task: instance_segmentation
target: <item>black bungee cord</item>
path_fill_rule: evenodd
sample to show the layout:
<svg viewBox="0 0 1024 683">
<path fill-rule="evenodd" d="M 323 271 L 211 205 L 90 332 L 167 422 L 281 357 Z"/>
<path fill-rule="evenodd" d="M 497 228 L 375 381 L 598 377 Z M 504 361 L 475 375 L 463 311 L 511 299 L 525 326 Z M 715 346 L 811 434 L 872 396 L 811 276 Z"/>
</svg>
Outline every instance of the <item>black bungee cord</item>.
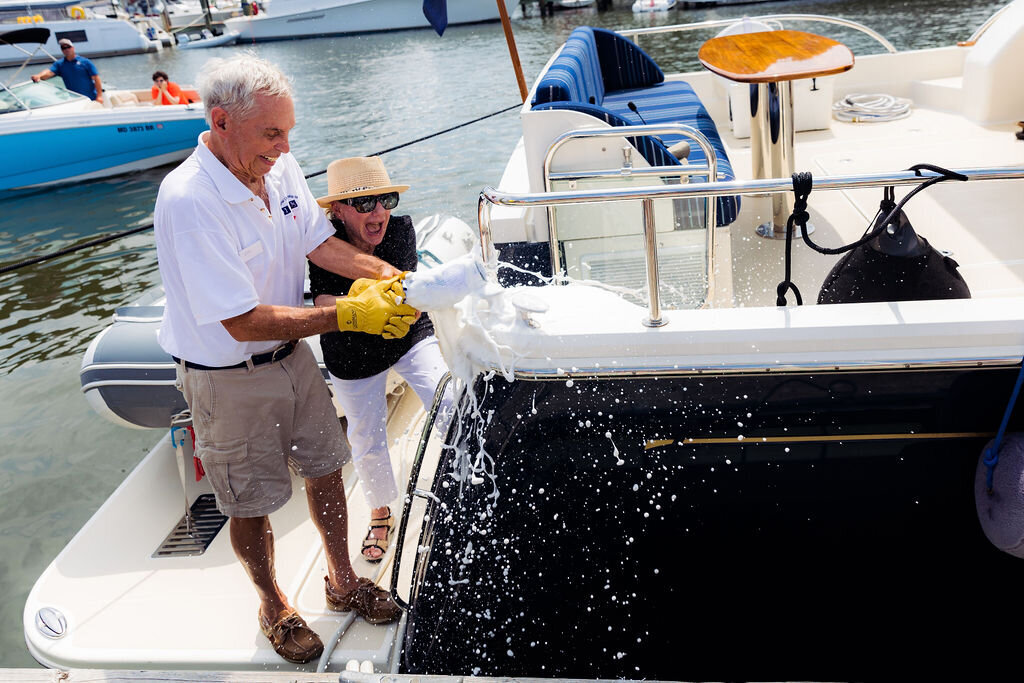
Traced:
<svg viewBox="0 0 1024 683">
<path fill-rule="evenodd" d="M 881 211 L 875 216 L 875 229 L 869 228 L 862 237 L 854 242 L 835 248 L 823 247 L 813 242 L 807 229 L 808 214 L 807 210 L 807 199 L 812 189 L 813 183 L 812 174 L 808 172 L 797 172 L 792 175 L 795 199 L 794 209 L 787 222 L 784 278 L 777 287 L 777 306 L 787 306 L 786 292 L 792 290 L 796 298 L 797 305 L 802 305 L 802 298 L 796 285 L 791 281 L 792 255 L 792 235 L 795 226 L 800 229 L 804 243 L 816 252 L 826 255 L 836 255 L 850 251 L 867 243 L 879 236 L 913 196 L 930 186 L 947 180 L 968 181 L 968 176 L 931 164 L 916 164 L 908 168 L 920 177 L 923 169 L 939 174 L 914 187 L 900 202 L 894 204 L 883 220 L 877 221 Z M 885 198 L 890 200 L 894 198 L 893 186 L 887 186 Z"/>
</svg>

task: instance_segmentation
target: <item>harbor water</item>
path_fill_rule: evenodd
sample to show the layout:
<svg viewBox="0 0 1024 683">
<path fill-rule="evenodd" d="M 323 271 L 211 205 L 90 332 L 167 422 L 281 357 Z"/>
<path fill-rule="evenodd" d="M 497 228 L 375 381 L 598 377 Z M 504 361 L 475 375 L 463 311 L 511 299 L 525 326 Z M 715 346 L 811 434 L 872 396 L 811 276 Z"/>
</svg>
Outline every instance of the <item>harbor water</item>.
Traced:
<svg viewBox="0 0 1024 683">
<path fill-rule="evenodd" d="M 0 275 L 0 596 L 0 624 L 0 668 L 34 666 L 22 637 L 22 609 L 34 580 L 163 433 L 151 430 L 132 430 L 110 424 L 90 410 L 80 390 L 78 372 L 83 352 L 118 306 L 133 301 L 160 284 L 152 231 L 147 231 Z M 520 97 L 499 23 L 449 28 L 442 39 L 430 30 L 303 40 L 97 59 L 95 63 L 107 88 L 148 88 L 153 70 L 164 70 L 178 83 L 192 83 L 206 60 L 249 50 L 281 66 L 294 80 L 297 125 L 292 134 L 292 151 L 307 173 L 321 171 L 334 158 L 372 154 L 516 104 Z M 513 16 L 513 28 L 527 81 L 531 81 L 573 28 L 581 24 L 625 28 L 777 13 L 828 14 L 867 24 L 902 49 L 947 45 L 962 40 L 1003 4 L 1005 0 L 799 0 L 633 15 L 629 0 L 615 0 L 613 9 L 601 12 L 592 7 L 541 18 L 532 2 L 529 17 Z M 0 267 L 63 249 L 109 234 L 150 224 L 157 188 L 169 166 L 143 173 L 0 198 Z M 384 155 L 392 180 L 411 185 L 397 211 L 418 219 L 433 213 L 453 214 L 475 226 L 477 196 L 481 187 L 498 184 L 507 158 L 519 135 L 518 115 L 514 110 Z M 695 52 L 710 32 L 648 37 L 640 43 L 668 71 L 700 69 Z M 861 54 L 882 50 L 862 33 L 828 31 Z M 314 194 L 322 194 L 327 183 L 322 175 L 309 181 Z M 0 75 L 6 83 L 15 70 L 2 69 Z M 18 80 L 40 69 L 33 65 Z"/>
</svg>

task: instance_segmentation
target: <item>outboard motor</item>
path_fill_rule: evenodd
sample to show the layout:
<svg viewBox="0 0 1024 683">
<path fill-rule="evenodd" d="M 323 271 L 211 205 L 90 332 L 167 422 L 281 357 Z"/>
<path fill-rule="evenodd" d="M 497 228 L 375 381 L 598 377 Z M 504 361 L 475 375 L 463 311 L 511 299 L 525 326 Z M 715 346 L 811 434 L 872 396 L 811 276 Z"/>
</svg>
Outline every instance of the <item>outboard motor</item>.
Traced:
<svg viewBox="0 0 1024 683">
<path fill-rule="evenodd" d="M 896 211 L 893 188 L 888 186 L 878 212 L 868 232 L 874 232 L 885 222 L 885 226 L 875 238 L 848 252 L 831 270 L 819 292 L 818 304 L 971 298 L 969 288 L 957 270 L 958 265 L 956 261 L 931 247 L 927 240 L 917 234 L 902 209 Z"/>
</svg>

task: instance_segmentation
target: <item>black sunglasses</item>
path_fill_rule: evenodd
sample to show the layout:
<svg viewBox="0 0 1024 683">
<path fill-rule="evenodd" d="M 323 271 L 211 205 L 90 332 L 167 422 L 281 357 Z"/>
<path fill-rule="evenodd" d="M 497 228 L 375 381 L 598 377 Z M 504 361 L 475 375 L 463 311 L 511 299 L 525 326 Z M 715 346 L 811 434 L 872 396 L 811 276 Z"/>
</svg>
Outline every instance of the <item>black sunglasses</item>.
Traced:
<svg viewBox="0 0 1024 683">
<path fill-rule="evenodd" d="M 378 202 L 387 210 L 395 209 L 399 202 L 399 192 L 384 193 L 386 194 L 353 197 L 339 200 L 352 207 L 359 213 L 369 213 L 374 210 Z"/>
</svg>

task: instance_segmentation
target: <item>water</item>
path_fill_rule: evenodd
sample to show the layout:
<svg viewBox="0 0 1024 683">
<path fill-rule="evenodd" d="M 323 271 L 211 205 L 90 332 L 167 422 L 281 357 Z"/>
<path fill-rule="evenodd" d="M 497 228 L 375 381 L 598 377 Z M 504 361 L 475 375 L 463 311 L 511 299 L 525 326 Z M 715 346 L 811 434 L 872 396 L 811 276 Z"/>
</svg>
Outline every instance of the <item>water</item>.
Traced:
<svg viewBox="0 0 1024 683">
<path fill-rule="evenodd" d="M 114 307 L 136 299 L 160 281 L 151 231 L 0 276 L 0 485 L 0 624 L 0 667 L 34 666 L 23 642 L 21 623 L 23 603 L 36 577 L 162 434 L 116 427 L 95 416 L 81 395 L 78 374 L 81 356 L 90 340 L 108 323 Z M 334 158 L 373 153 L 517 103 L 518 91 L 499 24 L 450 28 L 443 39 L 427 30 L 344 38 L 326 38 L 263 44 L 248 48 L 281 66 L 295 80 L 297 121 L 291 148 L 306 172 L 321 170 Z M 585 24 L 617 28 L 785 12 L 838 15 L 874 27 L 901 49 L 942 45 L 967 38 L 974 29 L 1004 3 L 1000 0 L 833 0 L 779 2 L 633 16 L 627 0 L 618 0 L 616 9 L 599 14 L 594 8 L 514 20 L 513 25 L 526 79 L 531 82 L 555 49 L 575 26 Z M 0 264 L 8 264 L 150 222 L 157 187 L 167 167 L 127 177 L 76 185 L 0 201 Z M 411 185 L 399 209 L 416 217 L 448 212 L 475 226 L 477 193 L 484 185 L 496 185 L 519 132 L 517 116 L 511 112 L 384 156 L 393 180 Z M 166 70 L 179 83 L 189 83 L 206 59 L 246 48 L 234 47 L 99 59 L 96 63 L 107 87 L 148 87 L 153 70 Z M 668 70 L 697 70 L 696 47 L 709 33 L 650 37 L 641 44 Z M 880 49 L 855 33 L 837 35 L 859 53 Z M 327 183 L 322 176 L 310 181 L 313 192 L 322 195 Z M 11 69 L 0 70 L 5 82 Z"/>
</svg>

